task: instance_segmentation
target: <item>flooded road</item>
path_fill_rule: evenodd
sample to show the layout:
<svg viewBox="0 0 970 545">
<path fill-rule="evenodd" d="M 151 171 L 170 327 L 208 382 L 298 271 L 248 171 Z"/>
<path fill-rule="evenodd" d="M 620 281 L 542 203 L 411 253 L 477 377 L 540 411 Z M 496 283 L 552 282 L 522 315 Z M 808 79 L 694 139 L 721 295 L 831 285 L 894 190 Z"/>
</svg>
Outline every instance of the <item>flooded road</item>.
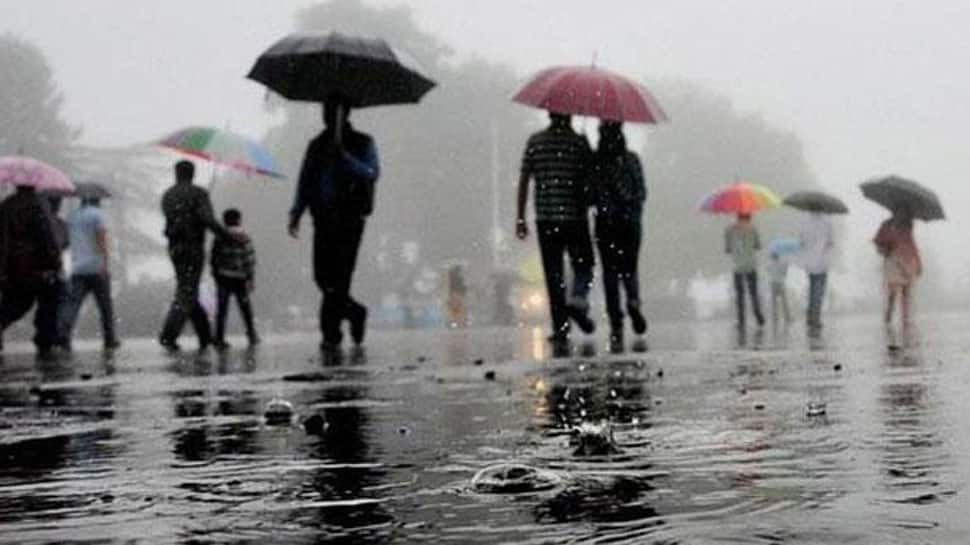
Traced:
<svg viewBox="0 0 970 545">
<path fill-rule="evenodd" d="M 970 414 L 970 315 L 943 315 L 924 318 L 910 335 L 885 330 L 874 316 L 833 320 L 820 338 L 808 339 L 799 323 L 786 332 L 769 329 L 740 338 L 727 324 L 658 325 L 648 353 L 606 356 L 602 338 L 566 359 L 551 359 L 541 334 L 530 329 L 376 333 L 366 354 L 351 354 L 338 365 L 323 365 L 312 336 L 276 338 L 252 352 L 236 348 L 225 354 L 166 356 L 150 342 L 131 341 L 111 359 L 82 343 L 70 360 L 39 364 L 25 347 L 9 347 L 0 364 L 0 543 L 443 543 L 963 543 L 969 534 Z M 584 424 L 612 433 L 613 450 L 602 454 L 581 450 L 570 430 Z M 262 415 L 273 399 L 289 400 L 296 413 L 291 425 L 271 425 Z M 477 479 L 520 479 L 511 486 L 477 486 L 472 480 Z M 323 420 L 311 434 L 300 423 L 316 414 Z"/>
</svg>

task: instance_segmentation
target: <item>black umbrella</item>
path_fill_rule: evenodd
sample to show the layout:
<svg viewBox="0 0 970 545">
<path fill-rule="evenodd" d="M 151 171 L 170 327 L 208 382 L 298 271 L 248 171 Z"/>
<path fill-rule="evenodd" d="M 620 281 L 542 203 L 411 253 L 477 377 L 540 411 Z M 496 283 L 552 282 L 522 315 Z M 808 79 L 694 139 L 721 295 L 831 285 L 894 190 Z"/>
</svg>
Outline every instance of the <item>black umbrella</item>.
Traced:
<svg viewBox="0 0 970 545">
<path fill-rule="evenodd" d="M 434 82 L 422 74 L 418 66 L 409 56 L 390 46 L 384 40 L 355 37 L 338 34 L 300 33 L 287 36 L 274 44 L 258 58 L 247 77 L 263 84 L 284 97 L 295 100 L 322 102 L 337 94 L 353 107 L 414 103 L 435 86 Z"/>
<path fill-rule="evenodd" d="M 787 205 L 800 210 L 830 214 L 848 214 L 848 207 L 838 198 L 822 192 L 814 191 L 800 191 L 791 194 L 786 197 L 783 202 Z"/>
<path fill-rule="evenodd" d="M 861 184 L 861 190 L 866 197 L 893 211 L 900 208 L 908 208 L 916 219 L 928 220 L 945 219 L 943 208 L 936 194 L 931 190 L 914 181 L 893 175 L 884 178 L 872 180 Z"/>
<path fill-rule="evenodd" d="M 99 183 L 95 182 L 81 182 L 76 184 L 76 189 L 71 195 L 81 199 L 106 199 L 111 197 L 111 193 L 106 187 Z"/>
</svg>

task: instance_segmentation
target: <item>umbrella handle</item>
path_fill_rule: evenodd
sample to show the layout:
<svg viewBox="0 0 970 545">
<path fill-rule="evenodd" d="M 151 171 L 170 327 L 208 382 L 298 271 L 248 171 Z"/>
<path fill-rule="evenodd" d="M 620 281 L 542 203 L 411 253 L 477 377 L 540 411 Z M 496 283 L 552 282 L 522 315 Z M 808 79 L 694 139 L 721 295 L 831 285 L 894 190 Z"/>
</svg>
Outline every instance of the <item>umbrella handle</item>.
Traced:
<svg viewBox="0 0 970 545">
<path fill-rule="evenodd" d="M 334 131 L 334 143 L 339 147 L 342 143 L 345 113 L 344 110 L 345 106 L 338 103 Z"/>
</svg>

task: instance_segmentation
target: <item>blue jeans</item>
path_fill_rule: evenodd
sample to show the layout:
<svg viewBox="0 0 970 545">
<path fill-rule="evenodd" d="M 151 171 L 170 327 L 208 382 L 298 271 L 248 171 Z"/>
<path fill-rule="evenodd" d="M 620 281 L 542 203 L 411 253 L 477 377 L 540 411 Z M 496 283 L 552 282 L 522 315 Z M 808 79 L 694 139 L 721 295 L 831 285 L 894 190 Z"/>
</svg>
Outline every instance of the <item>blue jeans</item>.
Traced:
<svg viewBox="0 0 970 545">
<path fill-rule="evenodd" d="M 807 325 L 818 328 L 821 324 L 820 314 L 825 292 L 827 280 L 827 273 L 820 273 L 816 274 L 809 274 L 809 302 L 807 314 Z"/>
<path fill-rule="evenodd" d="M 750 296 L 753 313 L 759 326 L 763 326 L 765 321 L 761 311 L 760 296 L 758 288 L 758 277 L 757 272 L 753 271 L 747 272 L 734 272 L 734 279 L 735 299 L 737 315 L 737 322 L 739 326 L 743 326 L 746 322 L 745 301 L 745 285 Z"/>
<path fill-rule="evenodd" d="M 110 288 L 110 276 L 98 274 L 78 274 L 71 277 L 67 290 L 67 296 L 59 311 L 59 332 L 61 339 L 61 343 L 66 345 L 70 343 L 73 331 L 79 312 L 84 300 L 89 293 L 93 294 L 100 314 L 103 338 L 105 343 L 113 343 L 118 342 L 115 331 L 114 316 Z"/>
</svg>

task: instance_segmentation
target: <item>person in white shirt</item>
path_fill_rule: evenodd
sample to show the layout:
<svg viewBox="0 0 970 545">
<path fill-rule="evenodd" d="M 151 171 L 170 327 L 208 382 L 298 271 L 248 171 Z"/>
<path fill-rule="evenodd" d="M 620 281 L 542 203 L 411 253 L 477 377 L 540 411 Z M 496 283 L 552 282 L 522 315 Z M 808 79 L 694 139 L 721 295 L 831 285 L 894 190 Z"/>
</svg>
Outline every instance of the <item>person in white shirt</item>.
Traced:
<svg viewBox="0 0 970 545">
<path fill-rule="evenodd" d="M 825 292 L 828 272 L 831 262 L 831 253 L 834 246 L 833 229 L 830 221 L 826 215 L 818 212 L 812 212 L 802 228 L 799 236 L 801 247 L 799 261 L 808 274 L 809 280 L 809 298 L 807 314 L 807 324 L 809 328 L 821 328 L 821 308 Z"/>
</svg>

